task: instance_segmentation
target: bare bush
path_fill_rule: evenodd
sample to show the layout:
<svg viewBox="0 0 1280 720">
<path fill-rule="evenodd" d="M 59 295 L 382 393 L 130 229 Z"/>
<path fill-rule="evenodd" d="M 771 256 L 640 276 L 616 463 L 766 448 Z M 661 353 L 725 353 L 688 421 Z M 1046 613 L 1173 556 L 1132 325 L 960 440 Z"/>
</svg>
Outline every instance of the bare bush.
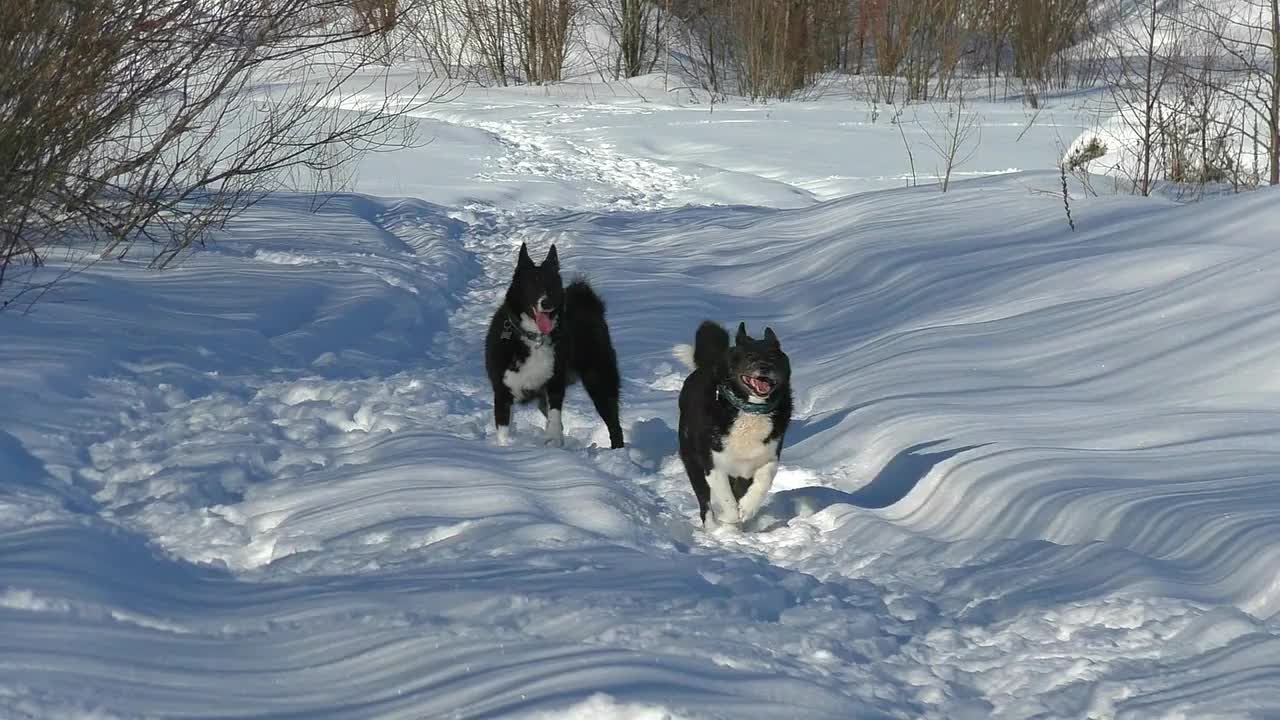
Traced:
<svg viewBox="0 0 1280 720">
<path fill-rule="evenodd" d="M 666 25 L 666 14 L 651 0 L 592 0 L 588 5 L 609 31 L 612 57 L 612 72 L 615 79 L 635 77 L 652 71 L 658 62 Z"/>
<path fill-rule="evenodd" d="M 909 164 L 910 176 L 908 182 L 907 187 L 914 187 L 918 186 L 918 179 L 916 169 L 914 153 L 905 132 L 903 116 L 905 108 L 898 106 L 894 106 L 894 111 L 891 117 L 890 123 L 896 126 L 899 132 Z"/>
<path fill-rule="evenodd" d="M 797 51 L 807 31 L 807 20 L 804 16 L 801 4 L 787 0 L 742 0 L 728 5 L 728 16 L 730 33 L 727 39 L 731 57 L 734 63 L 740 93 L 754 99 L 765 98 L 786 98 L 795 90 L 804 86 L 806 72 L 803 56 Z"/>
<path fill-rule="evenodd" d="M 397 0 L 352 0 L 352 5 L 358 21 L 358 28 L 362 31 L 367 32 L 371 31 L 385 34 L 391 31 L 396 25 L 400 17 L 400 13 Z"/>
<path fill-rule="evenodd" d="M 487 71 L 488 79 L 506 87 L 515 77 L 515 69 L 522 64 L 515 49 L 519 21 L 513 11 L 513 0 L 457 0 L 467 35 Z"/>
<path fill-rule="evenodd" d="M 1088 86 L 1099 80 L 1103 64 L 1102 47 L 1093 40 L 1090 13 L 1098 3 L 1087 0 L 732 0 L 675 0 L 672 10 L 686 28 L 685 64 L 706 87 L 733 90 L 752 97 L 792 97 L 831 71 L 860 74 L 872 101 L 879 103 L 930 101 L 954 97 L 956 77 L 986 74 L 993 98 L 998 76 L 1021 76 L 1028 102 L 1038 106 L 1040 96 L 1052 87 Z"/>
<path fill-rule="evenodd" d="M 1015 68 L 1023 81 L 1026 100 L 1033 107 L 1038 107 L 1040 97 L 1050 86 L 1055 74 L 1055 62 L 1060 62 L 1060 55 L 1077 37 L 1088 16 L 1088 0 L 1019 0 L 1015 5 L 1012 23 Z"/>
<path fill-rule="evenodd" d="M 967 112 L 962 101 L 947 109 L 945 114 L 935 106 L 931 108 L 934 118 L 934 125 L 942 129 L 936 133 L 929 129 L 929 125 L 921 125 L 927 140 L 942 165 L 939 175 L 941 192 L 947 192 L 954 171 L 973 157 L 981 143 L 981 118 L 977 113 Z"/>
<path fill-rule="evenodd" d="M 878 0 L 867 7 L 868 21 L 871 29 L 875 59 L 875 101 L 893 104 L 896 100 L 898 78 L 904 67 L 909 50 L 916 17 L 914 0 L 905 3 L 887 0 Z"/>
<path fill-rule="evenodd" d="M 1236 191 L 1241 188 L 1244 177 L 1231 137 L 1239 110 L 1233 108 L 1211 80 L 1217 61 L 1210 48 L 1202 47 L 1199 53 L 1189 56 L 1174 81 L 1175 85 L 1162 105 L 1158 121 L 1161 132 L 1160 159 L 1165 179 L 1181 185 L 1189 185 L 1201 193 L 1207 184 L 1231 184 Z"/>
<path fill-rule="evenodd" d="M 98 255 L 122 258 L 142 242 L 149 249 L 151 264 L 161 268 L 271 190 L 331 187 L 340 180 L 340 170 L 363 152 L 402 146 L 411 140 L 403 115 L 433 98 L 415 81 L 397 85 L 362 49 L 364 40 L 381 31 L 353 20 L 349 1 L 283 0 L 215 4 L 149 0 L 11 0 L 0 14 L 0 286 L 6 304 L 33 288 L 27 271 L 60 247 L 96 248 Z M 345 113 L 340 106 L 358 94 L 362 111 Z M 302 78 L 305 82 L 275 83 L 283 77 Z"/>
<path fill-rule="evenodd" d="M 1069 189 L 1067 177 L 1068 175 L 1067 170 L 1064 164 L 1060 164 L 1059 168 L 1060 172 L 1060 179 L 1061 195 L 1063 199 L 1064 211 L 1070 228 L 1073 233 L 1076 229 L 1071 210 Z"/>
<path fill-rule="evenodd" d="M 668 4 L 673 17 L 679 20 L 682 30 L 670 42 L 672 53 L 681 72 L 699 84 L 714 99 L 725 91 L 725 67 L 728 63 L 726 48 L 726 16 L 723 5 L 713 0 L 673 0 Z"/>
<path fill-rule="evenodd" d="M 960 22 L 962 6 L 961 0 L 901 0 L 897 3 L 902 17 L 900 30 L 906 34 L 902 41 L 906 43 L 903 69 L 906 79 L 907 101 L 928 101 L 933 97 L 946 97 L 950 82 L 956 71 L 965 40 L 965 31 Z"/>
<path fill-rule="evenodd" d="M 1213 87 L 1214 91 L 1241 110 L 1233 120 L 1232 131 L 1256 148 L 1257 159 L 1249 159 L 1255 169 L 1265 168 L 1269 185 L 1280 185 L 1280 0 L 1243 0 L 1227 5 L 1198 0 L 1194 3 L 1195 12 L 1185 15 L 1184 24 L 1213 45 L 1220 60 L 1213 65 L 1193 68 L 1200 74 L 1200 81 Z"/>
<path fill-rule="evenodd" d="M 1160 0 L 1143 0 L 1134 23 L 1125 25 L 1118 29 L 1114 37 L 1115 71 L 1109 79 L 1112 97 L 1117 107 L 1117 116 L 1136 141 L 1125 149 L 1134 155 L 1130 178 L 1136 191 L 1143 195 L 1150 195 L 1153 181 L 1160 174 L 1161 144 L 1166 142 L 1168 125 L 1163 122 L 1164 116 L 1173 114 L 1172 109 L 1166 107 L 1165 91 L 1180 69 L 1180 40 L 1174 33 L 1176 26 Z"/>
<path fill-rule="evenodd" d="M 449 79 L 464 78 L 477 80 L 470 62 L 479 52 L 473 39 L 474 25 L 469 21 L 464 0 L 422 0 L 418 2 L 409 2 L 400 26 L 405 28 L 411 45 L 408 49 L 411 55 L 429 64 L 436 72 Z"/>
<path fill-rule="evenodd" d="M 995 80 L 1000 76 L 1001 64 L 1007 49 L 1017 7 L 1015 0 L 974 0 L 967 11 L 974 37 L 976 65 L 978 69 L 984 70 L 988 79 L 988 85 L 994 96 Z"/>
<path fill-rule="evenodd" d="M 561 80 L 570 36 L 571 20 L 576 12 L 573 0 L 510 0 L 510 10 L 519 30 L 515 37 L 514 45 L 527 82 L 542 84 Z"/>
<path fill-rule="evenodd" d="M 712 0 L 686 0 L 673 7 L 678 17 L 689 28 L 684 39 L 686 54 L 694 60 L 686 68 L 713 94 L 730 90 L 754 99 L 785 98 L 810 85 L 818 64 L 813 61 L 814 7 L 800 0 L 737 0 L 729 4 Z"/>
<path fill-rule="evenodd" d="M 1107 148 L 1097 137 L 1092 137 L 1085 143 L 1072 150 L 1060 163 L 1060 170 L 1065 174 L 1069 174 L 1078 181 L 1087 194 L 1096 196 L 1097 192 L 1093 189 L 1090 168 L 1093 162 L 1102 158 L 1107 154 Z"/>
<path fill-rule="evenodd" d="M 472 75 L 472 79 L 482 82 L 494 82 L 504 86 L 514 82 L 547 83 L 561 80 L 577 7 L 573 0 L 445 0 L 455 3 L 455 15 L 461 18 L 462 30 L 467 46 L 458 53 L 462 58 L 472 54 L 480 63 L 485 73 Z M 446 36 L 427 39 L 439 43 L 446 43 L 451 39 Z"/>
</svg>

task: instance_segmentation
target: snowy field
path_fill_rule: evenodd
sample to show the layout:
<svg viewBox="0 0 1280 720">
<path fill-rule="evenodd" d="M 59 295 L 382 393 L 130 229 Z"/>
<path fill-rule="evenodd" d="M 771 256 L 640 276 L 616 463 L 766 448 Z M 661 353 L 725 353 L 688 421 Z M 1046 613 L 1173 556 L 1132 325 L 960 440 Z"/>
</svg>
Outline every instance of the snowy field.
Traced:
<svg viewBox="0 0 1280 720">
<path fill-rule="evenodd" d="M 923 135 L 935 116 L 922 107 L 900 127 L 853 100 L 708 107 L 651 79 L 633 84 L 472 91 L 418 118 L 427 146 L 367 160 L 347 193 L 316 209 L 306 197 L 273 196 L 176 269 L 159 274 L 108 262 L 70 278 L 30 314 L 0 313 L 0 718 L 834 718 L 1280 718 L 1280 196 L 1271 190 L 1186 206 L 1155 198 L 1075 196 L 1067 227 L 1055 161 L 1091 118 L 1063 98 L 1035 118 L 1017 104 L 976 104 L 982 140 L 946 195 L 929 185 L 939 166 Z M 682 376 L 669 352 L 705 318 L 775 327 L 795 369 L 796 413 L 772 496 L 751 528 L 704 533 L 675 451 L 676 396 Z M 514 446 L 495 446 L 481 336 L 525 240 L 538 258 L 556 241 L 566 270 L 587 272 L 604 295 L 621 360 L 627 449 L 614 451 L 580 387 L 569 390 L 565 450 L 543 448 L 536 410 L 518 412 Z"/>
</svg>

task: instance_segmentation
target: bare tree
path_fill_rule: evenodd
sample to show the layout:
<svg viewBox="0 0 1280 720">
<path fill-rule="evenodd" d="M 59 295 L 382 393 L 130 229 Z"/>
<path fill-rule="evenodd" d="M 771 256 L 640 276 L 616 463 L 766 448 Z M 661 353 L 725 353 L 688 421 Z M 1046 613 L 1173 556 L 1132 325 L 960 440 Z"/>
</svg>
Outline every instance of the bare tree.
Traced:
<svg viewBox="0 0 1280 720">
<path fill-rule="evenodd" d="M 1000 76 L 1001 62 L 1007 50 L 1011 30 L 1017 7 L 1014 0 L 974 0 L 968 12 L 975 38 L 983 51 L 977 55 L 985 66 L 989 87 L 994 96 L 995 80 Z"/>
<path fill-rule="evenodd" d="M 467 36 L 471 41 L 487 72 L 487 79 L 506 87 L 513 78 L 515 67 L 520 64 L 516 59 L 515 43 L 517 20 L 513 11 L 514 0 L 457 0 Z"/>
<path fill-rule="evenodd" d="M 874 0 L 866 10 L 873 40 L 873 50 L 875 58 L 875 101 L 893 104 L 896 96 L 898 76 L 902 70 L 911 45 L 917 15 L 915 11 L 916 0 L 901 2 L 897 0 Z"/>
<path fill-rule="evenodd" d="M 803 42 L 807 22 L 800 5 L 790 0 L 741 0 L 729 5 L 729 27 L 731 31 L 728 37 L 730 55 L 734 62 L 740 93 L 753 98 L 785 98 L 805 84 L 804 58 L 796 50 Z"/>
<path fill-rule="evenodd" d="M 1023 80 L 1026 99 L 1032 107 L 1038 107 L 1040 97 L 1049 86 L 1053 75 L 1053 64 L 1060 52 L 1069 47 L 1088 15 L 1088 0 L 1017 0 L 1012 22 L 1015 68 Z"/>
<path fill-rule="evenodd" d="M 425 60 L 435 71 L 449 79 L 465 77 L 480 80 L 470 70 L 468 61 L 481 54 L 474 38 L 475 24 L 469 21 L 465 0 L 422 0 L 408 3 L 401 26 L 406 28 L 413 44 L 410 50 L 417 59 Z"/>
<path fill-rule="evenodd" d="M 942 164 L 942 169 L 939 174 L 941 191 L 947 193 L 954 170 L 973 158 L 981 142 L 981 117 L 976 113 L 966 112 L 963 100 L 952 106 L 948 106 L 946 113 L 941 112 L 936 106 L 931 108 L 934 118 L 934 126 L 942 128 L 937 134 L 922 123 L 922 129 L 930 146 Z"/>
<path fill-rule="evenodd" d="M 900 106 L 895 105 L 893 113 L 889 122 L 896 126 L 899 132 L 907 157 L 909 165 L 910 176 L 907 187 L 914 187 L 918 186 L 918 179 L 916 169 L 914 153 L 905 132 L 904 125 L 903 115 L 905 108 Z"/>
<path fill-rule="evenodd" d="M 1222 61 L 1212 68 L 1198 68 L 1216 91 L 1243 108 L 1233 130 L 1258 148 L 1263 161 L 1255 164 L 1265 165 L 1269 184 L 1280 185 L 1280 0 L 1242 0 L 1226 6 L 1204 0 L 1197 0 L 1194 13 L 1188 13 L 1184 22 L 1198 32 L 1208 36 L 1218 48 Z"/>
<path fill-rule="evenodd" d="M 57 248 L 95 247 L 100 256 L 123 257 L 141 242 L 149 246 L 152 265 L 162 268 L 231 217 L 275 189 L 331 187 L 341 169 L 362 152 L 402 146 L 410 140 L 404 114 L 433 98 L 416 80 L 396 84 L 363 49 L 363 40 L 383 31 L 353 18 L 350 0 L 270 0 L 194 3 L 177 0 L 10 0 L 0 14 L 0 287 L 6 304 L 31 288 L 29 271 Z M 344 112 L 340 106 L 358 94 L 362 112 Z M 270 82 L 287 75 L 303 81 L 289 84 Z"/>
<path fill-rule="evenodd" d="M 614 52 L 613 71 L 615 79 L 634 77 L 652 71 L 656 65 L 665 31 L 665 15 L 652 0 L 593 0 L 590 4 L 595 13 L 609 30 L 612 48 Z"/>
<path fill-rule="evenodd" d="M 1108 79 L 1118 118 L 1136 140 L 1133 146 L 1125 149 L 1134 157 L 1131 175 L 1135 191 L 1145 196 L 1150 194 L 1153 182 L 1163 168 L 1152 166 L 1162 161 L 1161 145 L 1166 139 L 1166 124 L 1161 121 L 1166 111 L 1164 93 L 1179 71 L 1179 46 L 1174 32 L 1176 26 L 1166 4 L 1158 0 L 1142 0 L 1139 13 L 1134 16 L 1135 23 L 1122 25 L 1116 29 L 1113 44 L 1116 61 L 1114 73 Z"/>
<path fill-rule="evenodd" d="M 682 73 L 695 81 L 708 92 L 712 100 L 725 91 L 726 78 L 725 68 L 729 63 L 727 52 L 727 9 L 724 3 L 713 0 L 669 0 L 668 7 L 674 18 L 678 18 L 684 30 L 672 44 L 676 61 Z"/>
<path fill-rule="evenodd" d="M 570 37 L 571 20 L 577 11 L 573 0 L 509 0 L 510 8 L 519 29 L 515 43 L 526 81 L 539 84 L 561 80 Z"/>
<path fill-rule="evenodd" d="M 398 0 L 352 0 L 352 6 L 356 14 L 360 30 L 365 31 L 374 31 L 385 34 L 391 31 L 396 25 L 401 15 Z"/>
<path fill-rule="evenodd" d="M 714 95 L 729 88 L 754 99 L 791 97 L 793 93 L 810 85 L 817 71 L 824 66 L 815 58 L 815 7 L 802 0 L 736 0 L 732 2 L 717 0 L 682 0 L 673 10 L 687 27 L 685 54 L 694 59 L 684 67 Z"/>
<path fill-rule="evenodd" d="M 1192 185 L 1196 191 L 1202 193 L 1205 185 L 1212 183 L 1230 183 L 1235 190 L 1258 184 L 1256 174 L 1243 167 L 1237 154 L 1239 144 L 1232 141 L 1233 128 L 1239 125 L 1242 109 L 1223 95 L 1213 79 L 1221 58 L 1214 40 L 1202 35 L 1188 40 L 1174 90 L 1167 92 L 1160 117 L 1162 160 L 1166 178 L 1180 185 Z"/>
</svg>

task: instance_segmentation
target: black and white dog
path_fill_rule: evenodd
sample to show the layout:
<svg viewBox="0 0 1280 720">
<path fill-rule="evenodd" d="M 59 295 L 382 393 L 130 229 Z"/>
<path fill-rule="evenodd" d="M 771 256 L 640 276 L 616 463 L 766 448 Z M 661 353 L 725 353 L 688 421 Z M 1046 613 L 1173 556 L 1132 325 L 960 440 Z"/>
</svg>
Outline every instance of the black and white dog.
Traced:
<svg viewBox="0 0 1280 720">
<path fill-rule="evenodd" d="M 744 323 L 739 325 L 734 345 L 730 347 L 728 332 L 721 325 L 705 320 L 697 330 L 694 346 L 676 346 L 676 355 L 693 369 L 684 382 L 679 397 L 679 453 L 696 496 L 704 526 L 711 529 L 722 523 L 736 525 L 752 519 L 761 507 L 777 472 L 783 440 L 792 412 L 789 359 L 771 328 L 765 328 L 763 340 L 748 337 Z"/>
<path fill-rule="evenodd" d="M 485 342 L 486 369 L 494 391 L 494 412 L 498 443 L 509 444 L 512 404 L 536 401 L 547 421 L 545 439 L 547 445 L 563 446 L 561 411 L 566 387 L 579 378 L 608 429 L 612 448 L 623 448 L 623 436 L 619 420 L 620 375 L 605 316 L 605 304 L 584 279 L 576 279 L 566 287 L 562 285 L 556 248 L 552 245 L 542 265 L 535 265 L 522 243 L 513 279 L 503 302 L 492 318 Z"/>
</svg>

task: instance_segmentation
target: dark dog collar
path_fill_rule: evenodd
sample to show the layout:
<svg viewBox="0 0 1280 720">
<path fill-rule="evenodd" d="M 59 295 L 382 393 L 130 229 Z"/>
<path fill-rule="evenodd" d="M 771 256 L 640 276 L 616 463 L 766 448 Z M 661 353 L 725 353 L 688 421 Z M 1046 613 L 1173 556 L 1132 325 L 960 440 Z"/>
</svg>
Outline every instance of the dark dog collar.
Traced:
<svg viewBox="0 0 1280 720">
<path fill-rule="evenodd" d="M 761 415 L 770 413 L 775 409 L 778 403 L 776 393 L 763 403 L 755 403 L 742 399 L 725 384 L 720 384 L 716 391 L 719 398 L 725 399 L 739 411 L 749 414 Z"/>
<path fill-rule="evenodd" d="M 522 336 L 536 346 L 540 346 L 546 342 L 549 337 L 556 334 L 559 330 L 559 322 L 549 335 L 544 335 L 538 332 L 533 332 L 525 330 L 521 325 L 518 318 L 508 311 L 507 316 L 504 321 L 504 329 L 501 335 L 502 339 L 510 339 L 514 333 Z"/>
</svg>

